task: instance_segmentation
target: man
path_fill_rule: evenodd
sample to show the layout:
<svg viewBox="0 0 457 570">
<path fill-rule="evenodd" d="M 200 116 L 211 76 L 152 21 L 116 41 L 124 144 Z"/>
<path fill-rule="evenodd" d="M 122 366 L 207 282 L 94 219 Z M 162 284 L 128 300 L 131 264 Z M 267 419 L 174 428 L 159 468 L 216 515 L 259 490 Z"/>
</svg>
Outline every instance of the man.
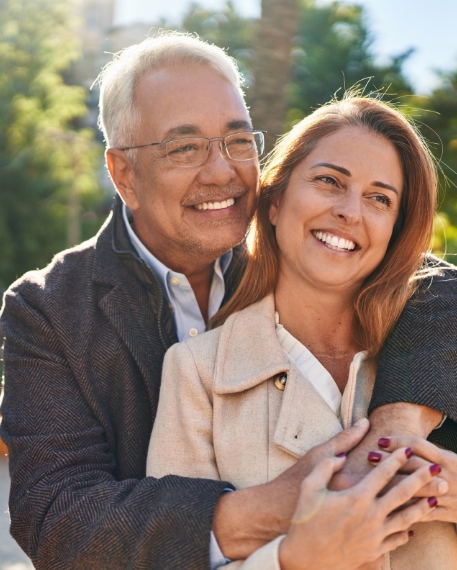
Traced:
<svg viewBox="0 0 457 570">
<path fill-rule="evenodd" d="M 243 249 L 239 247 L 254 210 L 259 170 L 257 158 L 262 133 L 254 133 L 241 92 L 237 70 L 221 50 L 185 36 L 165 35 L 125 50 L 104 72 L 101 81 L 101 123 L 107 143 L 107 165 L 119 195 L 109 218 L 95 238 L 57 256 L 47 269 L 27 274 L 6 293 L 1 323 L 5 339 L 5 388 L 1 434 L 9 449 L 12 483 L 10 505 L 13 535 L 39 569 L 204 568 L 224 563 L 224 558 L 242 558 L 284 531 L 295 506 L 301 481 L 318 457 L 351 449 L 367 429 L 360 425 L 300 460 L 296 466 L 265 486 L 228 493 L 229 483 L 175 477 L 145 478 L 145 464 L 149 438 L 156 413 L 163 357 L 169 345 L 204 331 L 206 322 L 236 287 L 243 264 Z M 349 468 L 335 485 L 350 485 L 352 472 L 365 470 L 367 448 L 375 448 L 377 437 L 392 433 L 428 436 L 446 412 L 452 418 L 453 403 L 435 406 L 433 400 L 377 385 L 372 431 L 349 460 Z M 398 347 L 386 350 L 385 384 L 391 379 L 389 364 L 398 360 Z"/>
</svg>

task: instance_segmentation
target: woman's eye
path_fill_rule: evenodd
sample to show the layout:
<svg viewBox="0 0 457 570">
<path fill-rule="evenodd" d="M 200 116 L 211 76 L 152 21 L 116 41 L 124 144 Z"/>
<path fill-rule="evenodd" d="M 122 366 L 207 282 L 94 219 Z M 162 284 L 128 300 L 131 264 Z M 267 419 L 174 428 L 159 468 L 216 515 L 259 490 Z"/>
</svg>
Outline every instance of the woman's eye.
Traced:
<svg viewBox="0 0 457 570">
<path fill-rule="evenodd" d="M 384 195 L 377 195 L 373 197 L 376 201 L 387 206 L 390 206 L 392 202 L 391 199 Z"/>
<path fill-rule="evenodd" d="M 337 184 L 337 182 L 333 177 L 329 176 L 321 176 L 317 179 L 324 182 L 328 184 L 335 185 Z"/>
</svg>

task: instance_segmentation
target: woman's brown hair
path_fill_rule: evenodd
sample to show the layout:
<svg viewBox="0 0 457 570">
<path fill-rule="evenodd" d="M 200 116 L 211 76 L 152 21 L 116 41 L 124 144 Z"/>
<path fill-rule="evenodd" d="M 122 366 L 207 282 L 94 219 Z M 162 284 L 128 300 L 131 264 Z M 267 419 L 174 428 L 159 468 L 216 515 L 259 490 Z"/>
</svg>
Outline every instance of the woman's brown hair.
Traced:
<svg viewBox="0 0 457 570">
<path fill-rule="evenodd" d="M 382 262 L 363 284 L 355 302 L 355 311 L 358 324 L 354 333 L 359 344 L 371 355 L 377 354 L 402 311 L 419 278 L 427 273 L 424 269 L 424 258 L 430 243 L 436 203 L 437 178 L 435 165 L 427 146 L 413 125 L 395 108 L 377 99 L 350 95 L 341 101 L 333 102 L 320 108 L 303 120 L 279 141 L 263 170 L 257 208 L 249 236 L 251 246 L 246 271 L 233 297 L 215 316 L 211 323 L 212 327 L 221 325 L 232 314 L 260 300 L 275 290 L 279 270 L 278 251 L 274 228 L 269 220 L 269 208 L 272 200 L 280 201 L 287 187 L 293 170 L 317 145 L 321 139 L 344 127 L 362 127 L 391 141 L 397 150 L 402 166 L 404 181 L 399 213 L 386 254 Z"/>
</svg>

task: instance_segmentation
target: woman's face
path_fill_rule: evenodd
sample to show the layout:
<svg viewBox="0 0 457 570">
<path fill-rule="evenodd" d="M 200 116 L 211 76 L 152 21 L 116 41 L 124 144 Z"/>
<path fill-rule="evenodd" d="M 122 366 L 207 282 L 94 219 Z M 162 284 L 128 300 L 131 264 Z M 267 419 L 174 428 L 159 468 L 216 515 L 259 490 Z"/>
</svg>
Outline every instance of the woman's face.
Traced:
<svg viewBox="0 0 457 570">
<path fill-rule="evenodd" d="M 395 147 L 389 140 L 359 127 L 345 127 L 320 141 L 314 150 L 294 168 L 287 188 L 279 204 L 271 204 L 270 209 L 270 220 L 276 227 L 276 235 L 280 253 L 281 273 L 293 279 L 300 279 L 321 290 L 328 289 L 355 292 L 380 263 L 385 255 L 399 211 L 403 182 L 401 163 Z"/>
</svg>

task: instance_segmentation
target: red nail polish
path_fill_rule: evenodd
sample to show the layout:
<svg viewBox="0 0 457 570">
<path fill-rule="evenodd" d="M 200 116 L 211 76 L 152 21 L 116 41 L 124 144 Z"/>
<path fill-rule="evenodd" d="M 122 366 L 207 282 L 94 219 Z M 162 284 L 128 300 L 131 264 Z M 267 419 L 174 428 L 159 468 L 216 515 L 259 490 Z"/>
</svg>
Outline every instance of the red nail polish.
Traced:
<svg viewBox="0 0 457 570">
<path fill-rule="evenodd" d="M 389 447 L 390 443 L 390 439 L 386 438 L 380 438 L 378 441 L 378 443 L 379 447 L 384 448 L 385 448 Z"/>
<path fill-rule="evenodd" d="M 382 454 L 380 453 L 371 451 L 371 452 L 368 453 L 368 461 L 376 463 L 378 463 L 380 462 L 382 458 Z"/>
<path fill-rule="evenodd" d="M 431 497 L 427 499 L 429 504 L 430 508 L 433 508 L 437 506 L 437 501 L 436 497 Z"/>
<path fill-rule="evenodd" d="M 337 454 L 336 457 L 341 458 L 341 457 L 345 457 L 347 454 L 344 452 Z"/>
<path fill-rule="evenodd" d="M 405 450 L 405 454 L 408 459 L 412 456 L 413 452 L 411 448 L 406 448 Z"/>
<path fill-rule="evenodd" d="M 410 530 L 408 532 L 408 537 L 410 538 L 414 535 L 414 531 Z"/>
<path fill-rule="evenodd" d="M 431 465 L 429 469 L 430 469 L 430 473 L 434 476 L 438 475 L 441 471 L 441 468 L 439 464 L 435 464 Z"/>
</svg>

